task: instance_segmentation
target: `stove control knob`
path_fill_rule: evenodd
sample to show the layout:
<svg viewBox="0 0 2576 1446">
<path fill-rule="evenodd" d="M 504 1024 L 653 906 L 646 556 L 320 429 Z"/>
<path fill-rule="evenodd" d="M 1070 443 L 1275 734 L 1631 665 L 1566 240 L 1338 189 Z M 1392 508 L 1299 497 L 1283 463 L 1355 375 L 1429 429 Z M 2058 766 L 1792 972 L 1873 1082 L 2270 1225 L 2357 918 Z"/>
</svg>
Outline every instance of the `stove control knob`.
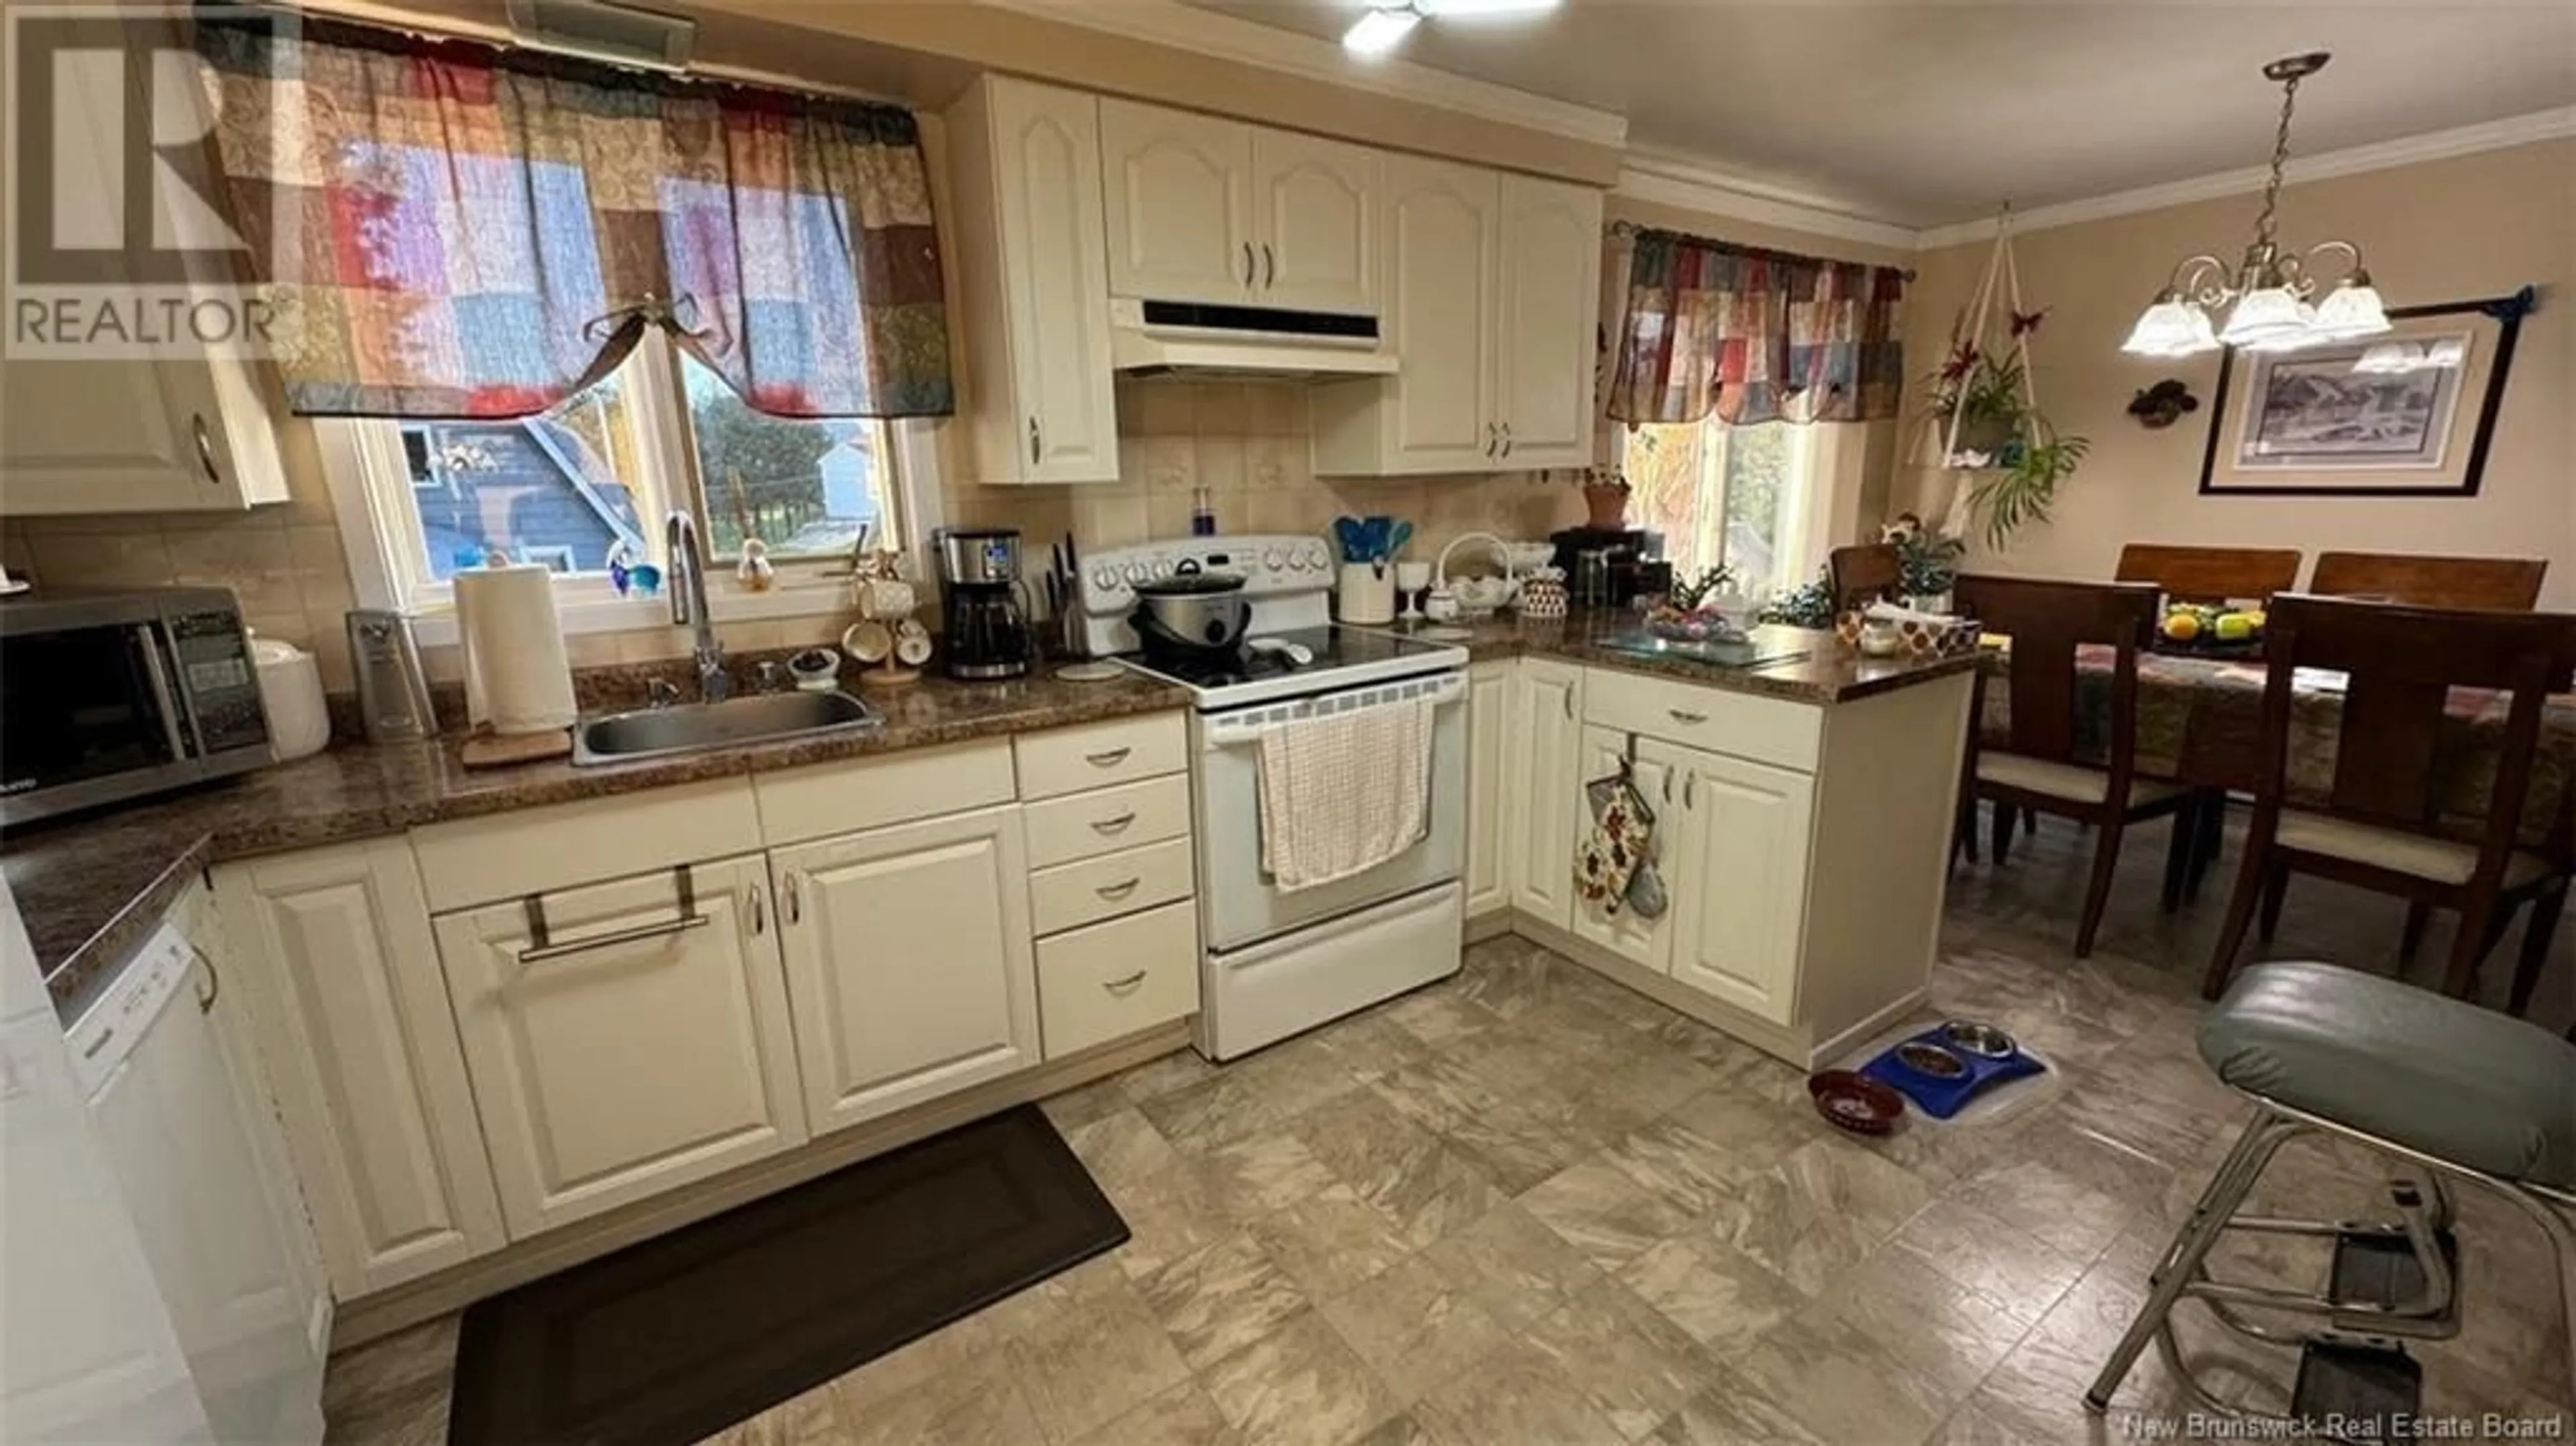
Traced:
<svg viewBox="0 0 2576 1446">
<path fill-rule="evenodd" d="M 1284 559 L 1281 550 L 1275 547 L 1265 550 L 1262 556 L 1262 565 L 1267 569 L 1275 571 L 1283 567 Z"/>
<path fill-rule="evenodd" d="M 1152 564 L 1152 574 L 1158 578 L 1171 576 L 1174 571 L 1174 564 L 1170 558 L 1156 558 Z"/>
<path fill-rule="evenodd" d="M 1148 575 L 1146 568 L 1141 562 L 1130 562 L 1125 566 L 1123 576 L 1131 584 L 1145 580 Z"/>
<path fill-rule="evenodd" d="M 1105 592 L 1116 590 L 1119 579 L 1116 570 L 1108 565 L 1104 564 L 1095 567 L 1090 579 L 1094 587 Z"/>
<path fill-rule="evenodd" d="M 1324 569 L 1329 565 L 1321 542 L 1310 543 L 1306 551 L 1306 565 L 1311 569 Z"/>
</svg>

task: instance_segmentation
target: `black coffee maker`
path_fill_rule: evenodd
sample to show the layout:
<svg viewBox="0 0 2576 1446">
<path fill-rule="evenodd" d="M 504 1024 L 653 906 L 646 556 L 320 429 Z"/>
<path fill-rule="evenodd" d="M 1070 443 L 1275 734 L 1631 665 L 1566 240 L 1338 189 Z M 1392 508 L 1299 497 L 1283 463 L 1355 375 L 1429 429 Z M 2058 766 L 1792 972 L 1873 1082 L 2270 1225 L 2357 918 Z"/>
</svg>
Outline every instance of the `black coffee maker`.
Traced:
<svg viewBox="0 0 2576 1446">
<path fill-rule="evenodd" d="M 1574 603 L 1585 606 L 1626 606 L 1638 596 L 1669 591 L 1672 567 L 1662 560 L 1664 534 L 1641 529 L 1605 529 L 1574 527 L 1552 533 L 1553 564 L 1564 571 Z"/>
<path fill-rule="evenodd" d="M 951 676 L 974 681 L 1022 676 L 1029 672 L 1033 643 L 1021 599 L 1020 533 L 1011 529 L 943 529 L 936 537 L 944 603 L 945 669 Z"/>
</svg>

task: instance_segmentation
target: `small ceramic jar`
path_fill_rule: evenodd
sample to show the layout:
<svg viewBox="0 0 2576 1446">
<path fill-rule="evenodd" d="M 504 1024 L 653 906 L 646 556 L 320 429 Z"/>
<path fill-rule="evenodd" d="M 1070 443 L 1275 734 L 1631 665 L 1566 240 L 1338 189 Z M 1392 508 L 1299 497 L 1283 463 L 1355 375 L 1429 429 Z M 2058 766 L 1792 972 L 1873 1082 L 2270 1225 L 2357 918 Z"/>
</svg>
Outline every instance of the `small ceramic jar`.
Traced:
<svg viewBox="0 0 2576 1446">
<path fill-rule="evenodd" d="M 1518 606 L 1523 618 L 1539 619 L 1561 619 L 1567 615 L 1569 602 L 1568 591 L 1562 578 L 1539 575 L 1527 578 L 1521 583 Z"/>
</svg>

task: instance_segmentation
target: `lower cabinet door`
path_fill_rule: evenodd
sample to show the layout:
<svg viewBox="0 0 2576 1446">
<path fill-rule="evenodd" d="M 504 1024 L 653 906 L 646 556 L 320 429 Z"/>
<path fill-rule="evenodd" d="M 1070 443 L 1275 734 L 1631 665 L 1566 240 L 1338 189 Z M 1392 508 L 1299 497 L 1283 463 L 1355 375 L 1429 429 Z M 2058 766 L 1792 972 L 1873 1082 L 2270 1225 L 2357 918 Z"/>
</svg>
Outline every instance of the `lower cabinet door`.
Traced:
<svg viewBox="0 0 2576 1446">
<path fill-rule="evenodd" d="M 1676 917 L 1670 973 L 1678 981 L 1773 1023 L 1788 1025 L 1794 1017 L 1794 992 L 1803 922 L 1813 804 L 1813 776 L 1695 750 L 1675 750 L 1682 760 L 1677 835 L 1669 852 Z"/>
<path fill-rule="evenodd" d="M 436 920 L 439 948 L 509 1232 L 519 1239 L 726 1171 L 804 1142 L 807 1136 L 765 872 L 757 855 L 692 866 L 685 914 L 674 873 L 661 872 L 544 896 L 549 946 L 533 949 L 527 909 L 515 902 L 443 915 Z"/>
<path fill-rule="evenodd" d="M 1465 913 L 1470 919 L 1509 907 L 1510 900 L 1504 869 L 1503 803 L 1509 782 L 1504 771 L 1511 718 L 1509 693 L 1513 663 L 1485 663 L 1469 670 L 1468 844 L 1465 880 Z"/>
<path fill-rule="evenodd" d="M 1632 780 L 1653 815 L 1646 844 L 1659 877 L 1665 880 L 1665 908 L 1651 918 L 1622 899 L 1616 911 L 1578 896 L 1572 902 L 1571 933 L 1656 972 L 1669 972 L 1672 956 L 1671 866 L 1679 859 L 1681 761 L 1688 751 L 1647 739 L 1636 739 L 1633 758 L 1627 753 L 1632 735 L 1600 727 L 1585 727 L 1575 788 L 1588 795 L 1588 783 L 1617 775 L 1624 758 L 1630 760 Z M 1587 795 L 1576 805 L 1576 839 L 1587 837 L 1594 824 Z"/>
<path fill-rule="evenodd" d="M 874 1119 L 1039 1063 L 1040 1043 L 1021 812 L 1013 805 L 777 849 L 770 854 L 785 922 L 783 941 L 807 1114 L 818 1134 Z"/>
<path fill-rule="evenodd" d="M 1512 674 L 1507 690 L 1510 717 L 1503 765 L 1505 880 L 1512 907 L 1562 928 L 1571 925 L 1573 851 L 1578 832 L 1580 723 L 1583 670 L 1575 665 L 1524 656 Z"/>
<path fill-rule="evenodd" d="M 239 968 L 228 971 L 226 993 L 248 1009 L 335 1295 L 343 1302 L 462 1263 L 507 1243 L 414 856 L 406 839 L 386 838 L 224 865 L 215 872 L 216 905 Z"/>
</svg>

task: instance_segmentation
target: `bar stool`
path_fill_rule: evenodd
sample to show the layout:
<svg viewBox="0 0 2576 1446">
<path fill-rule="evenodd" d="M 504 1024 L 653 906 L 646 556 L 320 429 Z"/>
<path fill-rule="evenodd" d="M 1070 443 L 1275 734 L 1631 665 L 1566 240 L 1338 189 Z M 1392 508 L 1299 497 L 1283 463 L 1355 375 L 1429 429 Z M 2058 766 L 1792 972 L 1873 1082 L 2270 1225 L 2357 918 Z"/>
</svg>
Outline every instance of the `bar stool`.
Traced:
<svg viewBox="0 0 2576 1446">
<path fill-rule="evenodd" d="M 2168 1313 L 2185 1297 L 2201 1300 L 2232 1331 L 2303 1349 L 2290 1417 L 2367 1416 L 2416 1411 L 2421 1370 L 2401 1348 L 2406 1339 L 2441 1339 L 2457 1333 L 2461 1305 L 2447 1181 L 2465 1180 L 2499 1192 L 2531 1214 L 2552 1244 L 2570 1336 L 2570 1374 L 2576 1380 L 2576 1047 L 2526 1022 L 2397 982 L 2326 963 L 2263 964 L 2247 970 L 2199 1024 L 2199 1051 L 2218 1077 L 2259 1106 L 2152 1274 L 2150 1295 L 2085 1396 L 2087 1409 L 2101 1414 L 2147 1344 L 2155 1343 L 2175 1378 L 2205 1409 L 2228 1415 L 2257 1415 L 2220 1402 L 2193 1378 L 2174 1339 Z M 2312 1131 L 2351 1140 L 2414 1172 L 2389 1181 L 2395 1219 L 2379 1225 L 2235 1216 L 2282 1145 Z M 2204 1265 L 2213 1245 L 2228 1230 L 2329 1238 L 2337 1242 L 2327 1287 L 2313 1294 L 2213 1280 Z M 2303 1333 L 2249 1323 L 2236 1313 L 2245 1306 L 2320 1318 L 2322 1325 Z"/>
</svg>

